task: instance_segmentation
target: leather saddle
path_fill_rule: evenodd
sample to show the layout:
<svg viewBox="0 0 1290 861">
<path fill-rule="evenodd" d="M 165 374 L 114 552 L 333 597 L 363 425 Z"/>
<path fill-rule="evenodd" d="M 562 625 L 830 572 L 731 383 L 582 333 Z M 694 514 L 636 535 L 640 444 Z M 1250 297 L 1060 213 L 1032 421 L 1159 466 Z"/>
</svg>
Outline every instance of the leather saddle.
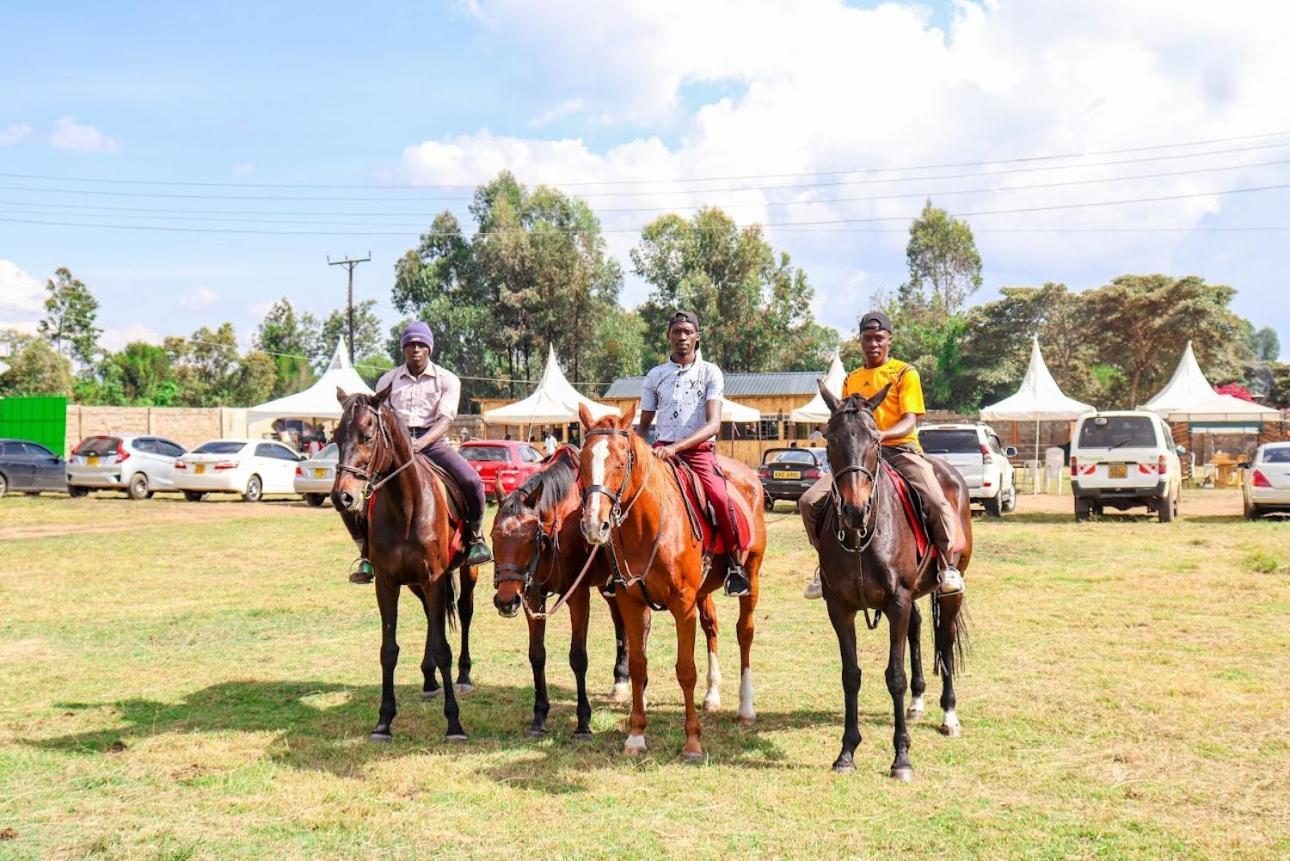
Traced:
<svg viewBox="0 0 1290 861">
<path fill-rule="evenodd" d="M 671 462 L 674 477 L 681 491 L 694 538 L 701 541 L 705 553 L 715 554 L 727 552 L 728 548 L 717 524 L 714 508 L 708 499 L 697 476 L 687 464 L 678 458 Z M 729 497 L 735 514 L 735 526 L 742 539 L 751 535 L 750 525 L 751 519 L 747 504 L 741 494 L 727 484 Z"/>
</svg>

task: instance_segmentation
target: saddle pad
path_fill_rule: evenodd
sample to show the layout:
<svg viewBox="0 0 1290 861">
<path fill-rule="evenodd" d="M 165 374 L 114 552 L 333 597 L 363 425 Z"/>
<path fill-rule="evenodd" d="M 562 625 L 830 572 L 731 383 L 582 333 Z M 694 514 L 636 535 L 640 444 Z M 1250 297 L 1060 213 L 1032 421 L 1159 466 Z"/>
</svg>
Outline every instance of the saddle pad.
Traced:
<svg viewBox="0 0 1290 861">
<path fill-rule="evenodd" d="M 672 462 L 673 471 L 687 508 L 692 527 L 697 526 L 704 551 L 710 554 L 726 553 L 728 549 L 724 539 L 716 525 L 711 507 L 702 491 L 701 484 L 691 469 L 678 459 Z M 729 495 L 735 515 L 736 528 L 741 536 L 751 536 L 750 519 L 746 504 L 739 493 L 727 484 Z"/>
<path fill-rule="evenodd" d="M 931 545 L 928 532 L 922 512 L 921 499 L 916 504 L 916 493 L 900 472 L 883 460 L 882 468 L 891 480 L 915 539 L 917 560 L 921 563 L 928 553 L 936 555 L 936 548 Z"/>
</svg>

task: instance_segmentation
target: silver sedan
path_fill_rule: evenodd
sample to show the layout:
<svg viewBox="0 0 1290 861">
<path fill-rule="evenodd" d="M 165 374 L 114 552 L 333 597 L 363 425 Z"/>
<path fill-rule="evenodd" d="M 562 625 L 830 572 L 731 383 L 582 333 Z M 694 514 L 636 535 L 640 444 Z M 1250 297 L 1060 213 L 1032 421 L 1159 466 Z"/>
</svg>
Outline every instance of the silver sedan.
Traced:
<svg viewBox="0 0 1290 861">
<path fill-rule="evenodd" d="M 327 501 L 335 479 L 335 469 L 338 459 L 337 446 L 331 442 L 311 458 L 298 464 L 295 471 L 294 484 L 295 491 L 303 495 L 310 506 L 320 507 Z"/>
</svg>

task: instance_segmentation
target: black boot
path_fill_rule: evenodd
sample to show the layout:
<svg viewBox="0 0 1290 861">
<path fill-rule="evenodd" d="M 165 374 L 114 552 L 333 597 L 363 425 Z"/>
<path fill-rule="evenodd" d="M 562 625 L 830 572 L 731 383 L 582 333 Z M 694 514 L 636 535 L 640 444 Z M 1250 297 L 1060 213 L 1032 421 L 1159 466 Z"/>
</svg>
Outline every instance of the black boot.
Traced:
<svg viewBox="0 0 1290 861">
<path fill-rule="evenodd" d="M 730 597 L 743 597 L 751 594 L 750 584 L 746 572 L 741 563 L 731 559 L 727 562 L 727 572 L 724 590 L 726 595 Z"/>
<path fill-rule="evenodd" d="M 469 528 L 470 536 L 470 544 L 466 556 L 465 565 L 472 567 L 485 564 L 493 561 L 493 557 L 482 535 L 482 521 L 477 521 L 470 524 Z"/>
</svg>

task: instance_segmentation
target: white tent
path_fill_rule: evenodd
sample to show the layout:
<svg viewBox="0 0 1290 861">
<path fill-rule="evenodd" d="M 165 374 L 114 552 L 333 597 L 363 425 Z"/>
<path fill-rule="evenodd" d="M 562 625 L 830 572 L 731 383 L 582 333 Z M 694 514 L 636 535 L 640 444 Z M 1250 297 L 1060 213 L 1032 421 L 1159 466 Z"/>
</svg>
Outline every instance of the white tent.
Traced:
<svg viewBox="0 0 1290 861">
<path fill-rule="evenodd" d="M 831 413 L 821 394 L 817 392 L 812 400 L 805 405 L 791 411 L 788 418 L 792 422 L 816 424 L 822 424 L 828 421 Z M 831 393 L 840 398 L 845 380 L 846 374 L 839 355 L 835 354 L 828 370 L 824 376 L 824 383 Z"/>
<path fill-rule="evenodd" d="M 554 349 L 550 347 L 545 368 L 535 390 L 525 399 L 482 413 L 484 423 L 519 426 L 537 424 L 558 424 L 578 421 L 578 404 L 585 405 L 595 419 L 617 412 L 614 408 L 594 401 L 576 391 L 561 371 L 556 360 Z"/>
<path fill-rule="evenodd" d="M 332 360 L 318 381 L 303 391 L 256 406 L 249 408 L 247 412 L 247 422 L 281 418 L 326 419 L 340 419 L 341 409 L 335 391 L 339 387 L 348 394 L 360 393 L 373 394 L 372 390 L 355 371 L 349 361 L 345 343 L 342 338 L 337 344 Z"/>
<path fill-rule="evenodd" d="M 980 416 L 983 421 L 1033 421 L 1035 425 L 1035 462 L 1037 471 L 1040 463 L 1039 448 L 1039 422 L 1046 420 L 1071 420 L 1095 411 L 1095 407 L 1065 396 L 1047 368 L 1040 351 L 1037 337 L 1033 337 L 1029 365 L 1020 387 L 1015 394 L 999 402 L 982 408 Z"/>
<path fill-rule="evenodd" d="M 1169 381 L 1163 389 L 1139 408 L 1154 412 L 1171 421 L 1216 422 L 1251 422 L 1274 421 L 1280 418 L 1280 411 L 1229 395 L 1218 394 L 1210 384 L 1198 364 L 1189 340 L 1178 365 Z"/>
</svg>

